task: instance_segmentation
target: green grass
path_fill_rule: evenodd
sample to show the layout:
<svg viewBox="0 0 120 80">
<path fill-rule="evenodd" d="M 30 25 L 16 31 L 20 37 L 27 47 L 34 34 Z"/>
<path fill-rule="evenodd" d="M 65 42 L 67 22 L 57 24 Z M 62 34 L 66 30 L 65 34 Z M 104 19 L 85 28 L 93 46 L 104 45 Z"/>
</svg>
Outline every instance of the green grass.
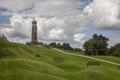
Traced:
<svg viewBox="0 0 120 80">
<path fill-rule="evenodd" d="M 77 54 L 84 55 L 84 53 L 83 52 L 79 52 L 71 50 L 67 50 L 58 48 L 57 49 L 67 52 Z"/>
<path fill-rule="evenodd" d="M 109 56 L 94 56 L 94 57 L 102 59 L 109 61 L 115 62 L 120 64 L 120 58 L 119 57 Z"/>
<path fill-rule="evenodd" d="M 113 65 L 101 62 L 101 66 L 91 66 L 87 67 L 86 64 L 89 61 L 95 61 L 93 60 L 80 57 L 63 54 L 62 53 L 48 48 L 33 46 L 29 46 L 21 44 L 8 42 L 3 42 L 1 43 L 0 44 L 0 80 L 119 80 L 120 78 L 120 70 L 117 69 L 115 65 Z M 54 55 L 55 56 L 61 57 L 65 60 L 64 61 L 60 63 L 53 60 Z M 42 57 L 37 58 L 36 55 L 36 53 L 42 53 L 41 56 Z M 113 59 L 114 60 L 118 58 Z"/>
</svg>

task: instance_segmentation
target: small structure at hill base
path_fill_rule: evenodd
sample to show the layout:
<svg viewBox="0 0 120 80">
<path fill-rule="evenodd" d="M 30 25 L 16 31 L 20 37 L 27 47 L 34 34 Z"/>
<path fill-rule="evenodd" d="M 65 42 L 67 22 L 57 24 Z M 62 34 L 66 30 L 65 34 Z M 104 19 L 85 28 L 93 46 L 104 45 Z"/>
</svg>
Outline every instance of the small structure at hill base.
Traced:
<svg viewBox="0 0 120 80">
<path fill-rule="evenodd" d="M 87 62 L 87 68 L 88 66 L 89 65 L 96 65 L 100 66 L 100 62 Z"/>
<path fill-rule="evenodd" d="M 37 53 L 36 56 L 36 57 L 40 57 L 43 56 L 43 52 L 39 52 L 41 53 Z"/>
<path fill-rule="evenodd" d="M 118 69 L 120 70 L 120 65 L 118 65 L 117 68 Z"/>
<path fill-rule="evenodd" d="M 41 57 L 41 55 L 40 54 L 36 54 L 36 57 Z"/>
<path fill-rule="evenodd" d="M 55 57 L 57 56 L 53 57 L 53 60 L 57 62 L 63 62 L 63 58 L 61 57 Z"/>
</svg>

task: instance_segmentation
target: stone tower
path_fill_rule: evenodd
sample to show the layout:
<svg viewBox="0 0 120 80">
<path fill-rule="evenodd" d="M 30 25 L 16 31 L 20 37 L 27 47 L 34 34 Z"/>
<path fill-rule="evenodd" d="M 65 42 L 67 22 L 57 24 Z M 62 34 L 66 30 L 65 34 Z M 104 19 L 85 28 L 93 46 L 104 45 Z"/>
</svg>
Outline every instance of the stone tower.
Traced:
<svg viewBox="0 0 120 80">
<path fill-rule="evenodd" d="M 32 22 L 32 38 L 31 43 L 33 44 L 37 44 L 38 43 L 37 38 L 37 21 L 34 19 Z"/>
</svg>

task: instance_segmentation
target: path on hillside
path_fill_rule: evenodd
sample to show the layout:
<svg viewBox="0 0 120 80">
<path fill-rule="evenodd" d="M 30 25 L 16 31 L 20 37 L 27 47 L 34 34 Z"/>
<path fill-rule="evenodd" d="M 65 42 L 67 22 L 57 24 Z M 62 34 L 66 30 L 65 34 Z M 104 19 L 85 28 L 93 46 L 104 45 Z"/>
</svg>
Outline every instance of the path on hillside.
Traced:
<svg viewBox="0 0 120 80">
<path fill-rule="evenodd" d="M 92 57 L 83 55 L 77 54 L 75 54 L 67 52 L 54 48 L 52 49 L 55 50 L 56 50 L 65 54 L 74 55 L 74 56 L 78 56 L 86 58 L 95 60 L 107 63 L 115 65 L 120 65 L 119 63 L 109 61 L 105 60 Z"/>
</svg>

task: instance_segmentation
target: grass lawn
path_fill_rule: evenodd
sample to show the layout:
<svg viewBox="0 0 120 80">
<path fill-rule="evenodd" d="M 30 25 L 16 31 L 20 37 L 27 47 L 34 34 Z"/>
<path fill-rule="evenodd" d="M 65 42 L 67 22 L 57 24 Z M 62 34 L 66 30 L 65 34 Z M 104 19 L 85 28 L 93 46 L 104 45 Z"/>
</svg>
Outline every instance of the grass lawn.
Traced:
<svg viewBox="0 0 120 80">
<path fill-rule="evenodd" d="M 108 56 L 94 56 L 94 57 L 106 60 L 118 63 L 120 64 L 120 57 Z"/>
<path fill-rule="evenodd" d="M 57 49 L 67 52 L 77 54 L 84 55 L 84 53 L 82 52 L 78 52 L 70 50 L 68 50 L 57 48 Z"/>
<path fill-rule="evenodd" d="M 4 42 L 0 43 L 0 80 L 120 80 L 120 69 L 119 71 L 116 67 L 116 65 L 113 65 L 101 62 L 101 65 L 99 66 L 91 66 L 87 67 L 86 64 L 89 61 L 95 61 L 93 60 L 84 58 L 70 55 L 65 54 L 61 54 L 63 53 L 47 48 L 34 46 L 29 46 L 21 44 L 8 42 Z M 53 56 L 54 58 L 55 56 L 64 58 L 63 59 L 63 62 L 57 62 L 53 60 Z M 39 55 L 40 53 L 40 57 L 36 57 L 37 52 Z M 115 59 L 117 59 L 116 57 Z"/>
</svg>

